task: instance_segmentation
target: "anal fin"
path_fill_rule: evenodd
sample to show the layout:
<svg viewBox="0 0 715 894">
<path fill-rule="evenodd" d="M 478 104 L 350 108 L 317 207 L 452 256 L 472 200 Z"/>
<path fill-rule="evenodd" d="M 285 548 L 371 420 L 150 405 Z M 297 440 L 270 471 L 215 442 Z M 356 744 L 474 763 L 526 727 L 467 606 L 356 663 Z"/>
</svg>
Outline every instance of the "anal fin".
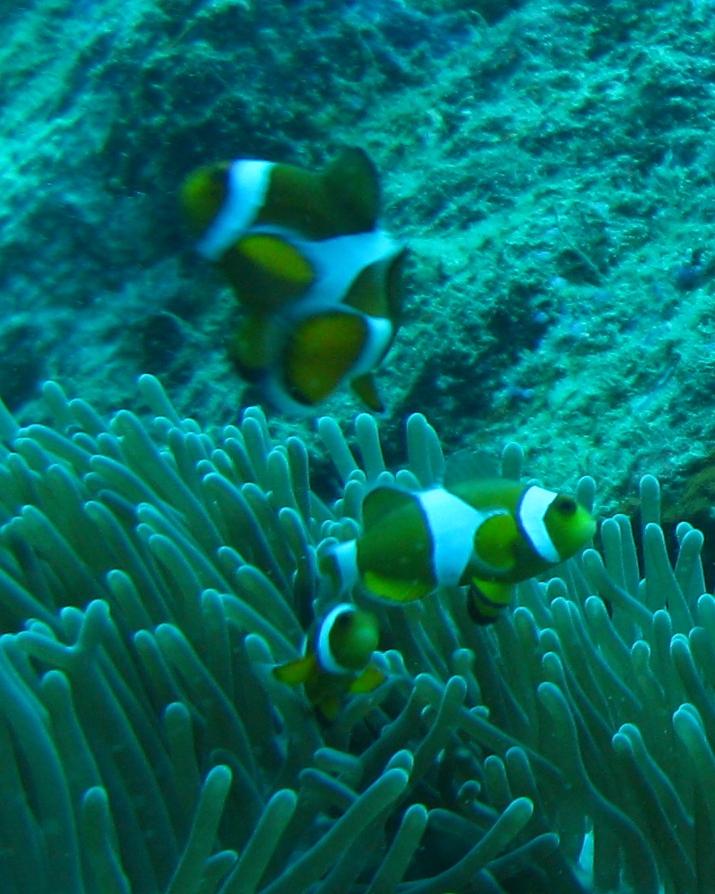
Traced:
<svg viewBox="0 0 715 894">
<path fill-rule="evenodd" d="M 364 404 L 373 412 L 380 413 L 384 411 L 385 407 L 378 393 L 372 372 L 366 373 L 355 378 L 351 382 L 351 388 Z"/>
<path fill-rule="evenodd" d="M 503 609 L 510 604 L 513 594 L 513 586 L 507 583 L 495 581 L 486 581 L 473 579 L 469 587 L 467 608 L 471 618 L 477 624 L 486 625 L 496 621 Z"/>
</svg>

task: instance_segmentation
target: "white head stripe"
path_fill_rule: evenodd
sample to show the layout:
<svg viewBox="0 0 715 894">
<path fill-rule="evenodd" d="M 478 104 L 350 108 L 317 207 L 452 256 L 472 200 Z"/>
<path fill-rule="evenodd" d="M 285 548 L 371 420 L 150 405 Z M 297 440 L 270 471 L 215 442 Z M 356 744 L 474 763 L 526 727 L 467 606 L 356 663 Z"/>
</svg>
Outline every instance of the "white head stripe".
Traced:
<svg viewBox="0 0 715 894">
<path fill-rule="evenodd" d="M 373 317 L 366 317 L 367 325 L 367 336 L 361 353 L 355 363 L 348 372 L 350 378 L 371 371 L 375 367 L 385 351 L 393 332 L 393 327 L 390 319 Z"/>
<path fill-rule="evenodd" d="M 275 163 L 255 160 L 240 160 L 232 163 L 229 169 L 226 199 L 221 208 L 197 246 L 199 252 L 210 260 L 217 261 L 251 224 L 265 200 L 271 170 Z"/>
<path fill-rule="evenodd" d="M 558 494 L 536 486 L 530 486 L 524 493 L 519 505 L 519 521 L 522 529 L 532 547 L 541 558 L 548 562 L 556 564 L 562 560 L 552 541 L 544 521 L 547 510 Z"/>
<path fill-rule="evenodd" d="M 443 488 L 433 488 L 417 495 L 433 540 L 433 554 L 432 558 L 435 580 L 439 586 L 452 586 L 457 585 L 473 553 L 475 531 L 484 518 L 484 514 L 453 494 Z"/>
<path fill-rule="evenodd" d="M 341 603 L 334 607 L 328 614 L 321 623 L 316 648 L 316 653 L 319 666 L 326 672 L 334 674 L 344 674 L 349 672 L 335 660 L 330 644 L 330 635 L 337 618 L 344 613 L 354 613 L 357 609 L 346 603 Z"/>
</svg>

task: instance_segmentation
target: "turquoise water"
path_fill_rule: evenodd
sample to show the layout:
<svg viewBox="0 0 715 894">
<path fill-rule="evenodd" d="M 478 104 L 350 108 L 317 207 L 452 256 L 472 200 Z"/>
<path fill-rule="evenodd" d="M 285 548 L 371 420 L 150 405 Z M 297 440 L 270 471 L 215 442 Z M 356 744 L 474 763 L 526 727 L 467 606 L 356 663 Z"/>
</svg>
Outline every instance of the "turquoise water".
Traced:
<svg viewBox="0 0 715 894">
<path fill-rule="evenodd" d="M 0 396 L 19 426 L 43 423 L 76 436 L 81 450 L 117 452 L 79 409 L 42 396 L 43 382 L 55 380 L 69 398 L 86 400 L 104 420 L 125 407 L 149 425 L 153 414 L 137 381 L 144 372 L 158 377 L 179 416 L 211 434 L 240 420 L 242 408 L 257 398 L 230 361 L 230 337 L 243 314 L 220 272 L 200 256 L 179 207 L 180 184 L 196 166 L 236 158 L 265 159 L 320 171 L 345 145 L 365 148 L 380 175 L 381 226 L 410 249 L 400 327 L 375 376 L 386 407 L 379 422 L 388 467 L 405 463 L 404 426 L 409 413 L 425 413 L 447 452 L 475 447 L 495 455 L 514 438 L 526 451 L 525 471 L 558 489 L 575 490 L 582 475 L 595 477 L 599 518 L 620 510 L 637 518 L 637 484 L 645 472 L 660 478 L 668 549 L 675 553 L 675 522 L 684 519 L 706 530 L 704 583 L 712 587 L 710 458 L 713 454 L 713 236 L 714 6 L 706 2 L 636 3 L 365 0 L 361 2 L 273 2 L 265 0 L 28 2 L 0 7 L 0 285 Z M 4 421 L 0 572 L 21 582 L 48 611 L 63 605 L 55 560 L 11 522 L 26 505 L 58 500 L 53 525 L 73 531 L 76 510 L 60 508 L 76 486 L 41 477 L 68 453 L 32 431 L 21 449 L 10 417 Z M 265 408 L 278 443 L 297 434 L 308 447 L 316 492 L 331 502 L 343 488 L 316 435 L 315 415 L 329 413 L 348 429 L 362 404 L 343 386 L 304 419 Z M 108 599 L 106 573 L 123 565 L 110 550 L 81 579 L 84 590 L 66 601 L 82 609 L 91 598 Z M 81 505 L 116 486 L 121 498 L 107 502 L 124 525 L 147 494 L 90 478 Z M 411 880 L 452 864 L 466 848 L 450 839 L 433 864 L 422 854 Z M 83 879 L 55 891 L 123 890 L 85 868 Z M 503 890 L 540 892 L 557 869 L 545 862 L 546 883 L 537 872 Z M 655 652 L 667 639 L 626 625 L 626 646 L 648 641 Z M 668 679 L 667 717 L 692 697 Z M 28 875 L 7 891 L 54 891 L 38 878 Z M 14 634 L 27 620 L 29 609 L 8 611 L 4 629 Z M 689 891 L 688 874 L 658 881 L 667 890 Z M 83 489 L 92 468 L 73 454 L 70 459 Z M 33 828 L 27 835 L 39 864 L 45 847 Z M 340 891 L 336 880 L 311 883 L 310 892 Z M 709 724 L 712 696 L 709 682 L 699 708 Z M 6 849 L 9 868 L 24 840 L 21 833 Z M 361 754 L 370 733 L 363 729 L 349 747 Z M 350 891 L 370 891 L 367 874 L 351 881 Z M 691 606 L 693 627 L 709 630 L 708 621 Z M 29 814 L 43 816 L 32 782 Z M 703 894 L 706 871 L 690 853 Z M 170 872 L 158 872 L 156 889 L 168 890 Z M 26 477 L 11 456 L 22 455 L 33 473 Z M 55 666 L 33 656 L 38 674 Z M 29 757 L 23 753 L 17 773 L 25 779 Z M 138 886 L 136 867 L 127 890 L 153 890 Z M 201 779 L 215 762 L 204 756 Z M 218 586 L 199 575 L 200 589 Z M 43 459 L 29 441 L 50 452 Z"/>
</svg>

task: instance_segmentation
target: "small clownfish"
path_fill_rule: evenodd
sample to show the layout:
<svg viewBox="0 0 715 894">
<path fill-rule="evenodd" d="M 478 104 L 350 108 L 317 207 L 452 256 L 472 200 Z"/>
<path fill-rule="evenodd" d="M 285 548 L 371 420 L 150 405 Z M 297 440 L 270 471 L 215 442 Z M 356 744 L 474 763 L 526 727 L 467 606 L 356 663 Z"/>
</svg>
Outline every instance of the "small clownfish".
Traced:
<svg viewBox="0 0 715 894">
<path fill-rule="evenodd" d="M 379 628 L 375 615 L 347 603 L 342 603 L 335 606 L 315 627 L 307 638 L 303 657 L 274 668 L 273 673 L 278 680 L 289 685 L 303 684 L 310 703 L 329 721 L 337 716 L 343 695 L 370 692 L 383 682 L 385 676 L 377 667 L 369 663 L 379 641 Z"/>
<path fill-rule="evenodd" d="M 242 376 L 260 387 L 268 401 L 284 413 L 307 413 L 346 380 L 371 411 L 383 410 L 373 379 L 373 370 L 381 363 L 394 339 L 400 322 L 402 295 L 402 269 L 406 250 L 377 225 L 380 197 L 377 171 L 364 150 L 349 148 L 342 151 L 322 172 L 315 173 L 296 166 L 255 160 L 240 160 L 203 167 L 189 175 L 183 186 L 181 200 L 188 219 L 199 234 L 198 252 L 221 268 L 247 314 L 233 337 L 231 353 Z"/>
<path fill-rule="evenodd" d="M 378 487 L 367 494 L 363 503 L 363 532 L 359 538 L 339 544 L 322 558 L 322 568 L 343 591 L 361 581 L 371 594 L 386 600 L 402 603 L 419 599 L 440 588 L 467 585 L 469 613 L 478 624 L 492 623 L 511 599 L 513 584 L 538 574 L 574 555 L 593 537 L 596 525 L 590 513 L 571 496 L 501 478 L 472 478 L 416 492 L 390 486 Z"/>
</svg>

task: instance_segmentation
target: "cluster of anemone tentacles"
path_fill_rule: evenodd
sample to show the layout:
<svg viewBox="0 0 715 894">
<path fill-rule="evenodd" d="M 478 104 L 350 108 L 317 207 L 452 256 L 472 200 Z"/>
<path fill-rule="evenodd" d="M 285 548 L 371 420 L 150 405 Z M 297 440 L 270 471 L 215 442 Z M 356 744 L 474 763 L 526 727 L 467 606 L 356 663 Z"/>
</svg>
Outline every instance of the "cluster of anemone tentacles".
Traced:
<svg viewBox="0 0 715 894">
<path fill-rule="evenodd" d="M 67 400 L 57 384 L 47 383 L 44 397 L 55 424 L 18 427 L 7 411 L 0 412 L 0 872 L 5 894 L 144 894 L 445 894 L 568 894 L 591 891 L 700 892 L 715 868 L 715 597 L 704 593 L 700 534 L 683 523 L 678 529 L 678 561 L 671 567 L 660 526 L 658 483 L 646 476 L 641 485 L 644 566 L 639 567 L 629 520 L 621 515 L 602 523 L 600 552 L 592 548 L 561 566 L 550 580 L 519 584 L 514 608 L 489 629 L 472 624 L 459 589 L 405 607 L 370 604 L 380 619 L 384 649 L 377 657 L 388 678 L 376 691 L 347 699 L 335 723 L 321 723 L 300 692 L 273 679 L 272 666 L 295 657 L 310 619 L 337 598 L 316 570 L 320 549 L 359 530 L 361 497 L 376 480 L 390 480 L 373 417 L 359 415 L 350 441 L 331 418 L 321 419 L 318 431 L 344 485 L 332 506 L 311 491 L 308 452 L 298 437 L 275 444 L 260 410 L 247 410 L 240 424 L 210 434 L 177 415 L 155 378 L 144 376 L 139 387 L 154 416 L 146 424 L 126 410 L 105 421 L 84 400 Z M 407 465 L 394 477 L 410 487 L 438 481 L 444 460 L 437 437 L 422 415 L 407 421 Z M 502 455 L 505 475 L 520 476 L 522 453 L 511 444 Z M 592 502 L 593 482 L 584 478 L 578 496 Z"/>
</svg>

